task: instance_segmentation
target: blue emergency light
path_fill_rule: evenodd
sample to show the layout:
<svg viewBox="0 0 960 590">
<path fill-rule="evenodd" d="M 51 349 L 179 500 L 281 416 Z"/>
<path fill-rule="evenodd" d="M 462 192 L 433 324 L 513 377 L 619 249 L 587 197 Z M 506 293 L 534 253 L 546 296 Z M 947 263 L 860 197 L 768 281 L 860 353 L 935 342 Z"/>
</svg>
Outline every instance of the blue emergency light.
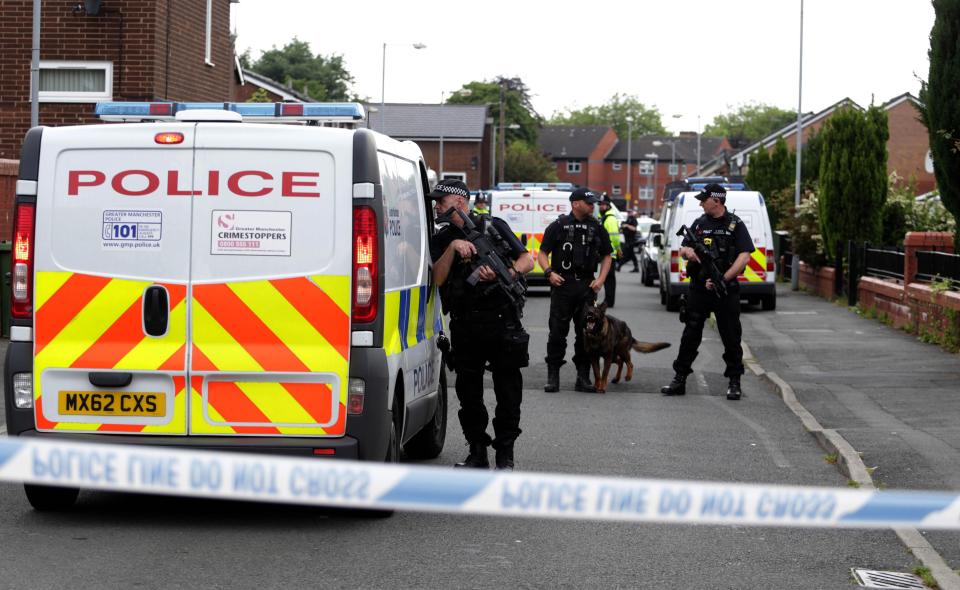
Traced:
<svg viewBox="0 0 960 590">
<path fill-rule="evenodd" d="M 235 112 L 246 118 L 261 118 L 275 120 L 286 120 L 359 121 L 365 118 L 364 108 L 358 103 L 240 103 L 218 102 L 99 102 L 96 106 L 95 115 L 105 119 L 140 119 L 173 120 L 177 113 L 187 110 L 223 110 Z"/>
<path fill-rule="evenodd" d="M 573 184 L 568 182 L 558 182 L 554 183 L 546 182 L 519 182 L 515 183 L 505 182 L 497 183 L 497 190 L 531 189 L 538 188 L 542 189 L 565 190 L 573 190 L 574 188 Z"/>
</svg>

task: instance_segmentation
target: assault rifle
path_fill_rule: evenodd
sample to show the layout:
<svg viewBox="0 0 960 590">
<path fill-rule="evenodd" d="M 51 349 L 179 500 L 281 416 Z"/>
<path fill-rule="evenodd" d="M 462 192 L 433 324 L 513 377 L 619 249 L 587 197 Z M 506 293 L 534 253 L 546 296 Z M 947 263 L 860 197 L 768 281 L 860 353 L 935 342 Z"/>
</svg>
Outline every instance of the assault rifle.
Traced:
<svg viewBox="0 0 960 590">
<path fill-rule="evenodd" d="M 490 284 L 490 289 L 499 288 L 507 297 L 517 312 L 518 317 L 522 317 L 523 306 L 525 301 L 526 284 L 522 274 L 518 273 L 514 276 L 510 274 L 511 261 L 505 259 L 496 248 L 495 244 L 503 244 L 505 239 L 493 228 L 491 223 L 485 223 L 485 230 L 480 232 L 469 216 L 452 206 L 445 215 L 437 218 L 437 222 L 451 221 L 454 214 L 458 214 L 463 222 L 463 230 L 466 236 L 466 240 L 473 244 L 477 252 L 473 265 L 473 269 L 467 280 L 470 285 L 474 286 L 478 284 L 480 280 L 479 274 L 482 266 L 488 266 L 495 274 L 497 279 Z"/>
<path fill-rule="evenodd" d="M 691 242 L 693 249 L 700 261 L 699 267 L 692 267 L 697 263 L 694 261 L 689 261 L 687 266 L 688 274 L 695 274 L 691 271 L 695 270 L 699 273 L 705 273 L 707 278 L 711 279 L 714 285 L 713 293 L 720 299 L 726 298 L 728 291 L 727 284 L 723 277 L 723 272 L 720 268 L 717 260 L 713 253 L 700 241 L 696 237 L 686 225 L 682 225 L 676 235 L 682 237 Z"/>
</svg>

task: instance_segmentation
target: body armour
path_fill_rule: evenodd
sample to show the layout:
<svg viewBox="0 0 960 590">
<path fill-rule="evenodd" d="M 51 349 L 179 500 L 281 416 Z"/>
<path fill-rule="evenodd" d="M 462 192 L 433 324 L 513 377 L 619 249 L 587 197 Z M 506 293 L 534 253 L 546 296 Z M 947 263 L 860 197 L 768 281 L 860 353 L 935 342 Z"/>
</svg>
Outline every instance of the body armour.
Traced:
<svg viewBox="0 0 960 590">
<path fill-rule="evenodd" d="M 721 272 L 726 272 L 735 262 L 738 253 L 736 247 L 735 232 L 738 225 L 743 223 L 739 217 L 729 211 L 719 218 L 712 218 L 704 214 L 694 222 L 691 228 L 692 232 L 703 245 L 713 254 L 719 265 Z"/>
<path fill-rule="evenodd" d="M 594 272 L 600 260 L 600 254 L 597 247 L 597 239 L 601 229 L 599 222 L 594 217 L 588 217 L 579 222 L 571 213 L 560 217 L 556 222 L 560 225 L 560 231 L 557 237 L 557 243 L 552 254 L 553 258 L 552 265 L 555 271 L 564 274 L 581 274 Z"/>
</svg>

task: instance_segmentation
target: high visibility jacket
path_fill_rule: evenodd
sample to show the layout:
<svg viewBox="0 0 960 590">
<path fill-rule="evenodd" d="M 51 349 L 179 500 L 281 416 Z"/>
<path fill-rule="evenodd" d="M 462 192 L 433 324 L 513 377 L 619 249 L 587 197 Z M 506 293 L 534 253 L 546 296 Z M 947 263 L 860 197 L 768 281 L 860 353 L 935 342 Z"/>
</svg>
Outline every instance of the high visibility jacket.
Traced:
<svg viewBox="0 0 960 590">
<path fill-rule="evenodd" d="M 609 236 L 612 249 L 613 249 L 612 258 L 617 258 L 617 253 L 620 248 L 620 244 L 619 223 L 616 216 L 611 210 L 601 215 L 602 226 L 606 229 Z"/>
</svg>

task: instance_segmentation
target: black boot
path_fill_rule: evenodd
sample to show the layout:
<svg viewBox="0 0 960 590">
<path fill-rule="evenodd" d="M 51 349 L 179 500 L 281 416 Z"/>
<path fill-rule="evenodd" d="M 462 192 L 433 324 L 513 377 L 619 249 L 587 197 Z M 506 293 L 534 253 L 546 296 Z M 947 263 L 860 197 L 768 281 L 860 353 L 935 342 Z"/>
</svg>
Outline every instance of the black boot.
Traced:
<svg viewBox="0 0 960 590">
<path fill-rule="evenodd" d="M 496 447 L 495 456 L 495 470 L 514 471 L 514 446 L 513 441 L 509 443 L 504 443 Z"/>
<path fill-rule="evenodd" d="M 489 468 L 489 462 L 487 448 L 487 444 L 477 443 L 470 443 L 470 452 L 464 461 L 456 463 L 454 467 L 461 468 L 480 468 L 485 469 Z"/>
<path fill-rule="evenodd" d="M 560 365 L 548 365 L 548 373 L 547 382 L 543 391 L 552 393 L 559 391 L 559 375 Z"/>
<path fill-rule="evenodd" d="M 590 365 L 584 364 L 577 367 L 577 377 L 575 385 L 575 391 L 579 392 L 596 393 L 597 391 L 590 379 Z"/>
<path fill-rule="evenodd" d="M 734 400 L 732 401 L 740 400 L 742 395 L 741 386 L 741 379 L 739 375 L 729 377 L 729 384 L 726 393 L 727 400 Z"/>
<path fill-rule="evenodd" d="M 685 395 L 685 385 L 687 376 L 676 373 L 670 384 L 661 388 L 661 392 L 663 395 L 672 396 Z"/>
</svg>

